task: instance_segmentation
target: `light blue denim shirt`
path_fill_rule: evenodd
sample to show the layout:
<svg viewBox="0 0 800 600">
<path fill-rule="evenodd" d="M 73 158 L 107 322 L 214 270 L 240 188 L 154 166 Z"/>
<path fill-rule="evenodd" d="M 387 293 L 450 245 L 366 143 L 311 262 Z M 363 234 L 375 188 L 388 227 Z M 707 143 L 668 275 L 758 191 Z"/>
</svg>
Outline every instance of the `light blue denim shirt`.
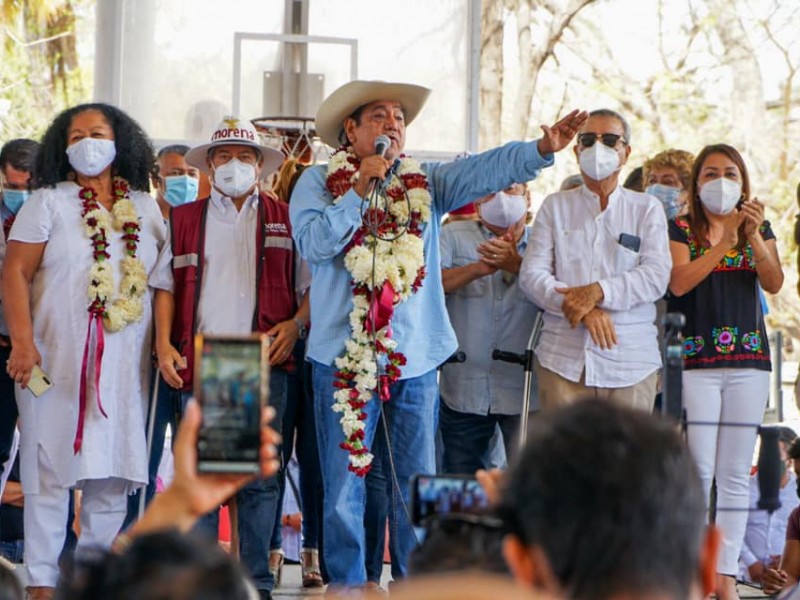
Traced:
<svg viewBox="0 0 800 600">
<path fill-rule="evenodd" d="M 517 277 L 505 271 L 499 270 L 492 274 L 478 278 L 446 295 L 447 310 L 458 339 L 458 349 L 466 354 L 466 362 L 444 365 L 440 379 L 440 396 L 448 407 L 459 412 L 480 415 L 494 414 L 507 415 L 519 415 L 522 409 L 525 373 L 521 365 L 492 360 L 492 349 L 498 349 L 520 354 L 525 352 L 538 309 L 525 295 L 519 286 Z M 479 258 L 476 246 L 495 236 L 478 221 L 457 221 L 442 227 L 440 244 L 442 269 L 461 267 L 477 262 Z M 518 254 L 524 255 L 530 229 L 526 228 L 517 245 Z"/>
<path fill-rule="evenodd" d="M 422 233 L 427 274 L 418 292 L 396 307 L 392 321 L 393 336 L 408 362 L 402 369 L 402 378 L 417 377 L 435 368 L 450 356 L 457 348 L 456 338 L 447 316 L 441 279 L 439 252 L 440 221 L 444 213 L 517 182 L 524 182 L 535 178 L 540 169 L 553 164 L 553 155 L 543 158 L 538 152 L 537 141 L 511 143 L 458 161 L 447 163 L 423 163 L 432 199 L 431 216 Z M 343 250 L 361 224 L 361 199 L 351 188 L 335 206 L 326 185 L 327 170 L 325 164 L 305 169 L 297 184 L 290 201 L 290 216 L 294 238 L 300 253 L 311 267 L 311 324 L 307 357 L 330 367 L 344 351 L 345 341 L 352 335 L 348 317 L 352 309 L 351 278 L 344 266 Z"/>
</svg>

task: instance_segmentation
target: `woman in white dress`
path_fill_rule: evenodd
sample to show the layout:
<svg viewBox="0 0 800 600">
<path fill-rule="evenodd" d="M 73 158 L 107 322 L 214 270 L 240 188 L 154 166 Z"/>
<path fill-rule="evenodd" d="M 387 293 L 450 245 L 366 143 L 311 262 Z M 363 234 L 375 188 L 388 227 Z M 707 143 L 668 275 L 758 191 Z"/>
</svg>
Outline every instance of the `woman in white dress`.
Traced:
<svg viewBox="0 0 800 600">
<path fill-rule="evenodd" d="M 21 430 L 21 478 L 26 500 L 24 523 L 30 598 L 51 598 L 59 575 L 58 559 L 64 540 L 70 487 L 82 489 L 80 549 L 90 545 L 110 546 L 125 517 L 127 493 L 147 483 L 145 420 L 151 332 L 151 300 L 147 280 L 165 238 L 165 226 L 155 201 L 147 194 L 153 155 L 150 143 L 139 125 L 118 109 L 103 103 L 70 108 L 56 118 L 44 136 L 34 175 L 38 189 L 20 211 L 10 233 L 3 277 L 4 307 L 13 346 L 6 370 L 16 380 Z M 35 365 L 42 366 L 53 386 L 36 398 L 28 387 Z"/>
</svg>

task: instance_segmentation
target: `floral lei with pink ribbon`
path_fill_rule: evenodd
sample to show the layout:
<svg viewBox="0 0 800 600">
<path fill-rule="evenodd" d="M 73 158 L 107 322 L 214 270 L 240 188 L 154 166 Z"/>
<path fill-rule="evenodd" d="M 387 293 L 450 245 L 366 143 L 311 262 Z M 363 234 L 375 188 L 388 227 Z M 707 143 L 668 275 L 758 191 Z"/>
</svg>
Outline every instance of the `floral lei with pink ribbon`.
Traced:
<svg viewBox="0 0 800 600">
<path fill-rule="evenodd" d="M 81 216 L 84 222 L 84 233 L 91 242 L 93 262 L 89 274 L 87 290 L 89 319 L 81 369 L 78 424 L 74 444 L 74 453 L 78 453 L 82 447 L 85 413 L 88 395 L 88 371 L 93 327 L 95 331 L 94 362 L 94 379 L 98 408 L 102 415 L 107 418 L 100 396 L 100 381 L 104 343 L 104 331 L 117 332 L 134 322 L 140 321 L 144 312 L 144 296 L 147 286 L 147 276 L 145 266 L 137 255 L 141 227 L 135 206 L 130 199 L 128 183 L 123 178 L 115 177 L 112 183 L 112 209 L 109 214 L 98 202 L 96 190 L 87 186 L 81 188 L 78 195 L 82 203 Z M 125 243 L 125 254 L 120 260 L 121 278 L 118 297 L 110 300 L 115 288 L 113 270 L 110 264 L 109 244 L 107 233 L 111 228 L 123 232 L 122 238 Z"/>
<path fill-rule="evenodd" d="M 420 288 L 426 275 L 422 230 L 431 217 L 431 199 L 426 175 L 418 163 L 409 157 L 402 156 L 395 176 L 385 190 L 390 201 L 388 215 L 378 209 L 369 209 L 378 213 L 369 216 L 372 222 L 381 223 L 376 237 L 364 224 L 358 229 L 345 249 L 344 265 L 350 274 L 353 293 L 353 308 L 349 316 L 352 334 L 345 344 L 345 352 L 336 359 L 334 403 L 332 409 L 342 415 L 340 421 L 345 439 L 339 446 L 349 452 L 349 470 L 362 477 L 370 470 L 373 457 L 364 442 L 366 414 L 363 409 L 376 391 L 381 401 L 389 401 L 389 386 L 400 378 L 402 366 L 406 364 L 406 356 L 396 350 L 397 343 L 392 337 L 391 320 L 396 306 L 410 297 Z M 328 162 L 326 186 L 336 202 L 354 185 L 361 162 L 350 146 L 338 148 Z M 399 235 L 407 223 L 405 235 Z"/>
</svg>

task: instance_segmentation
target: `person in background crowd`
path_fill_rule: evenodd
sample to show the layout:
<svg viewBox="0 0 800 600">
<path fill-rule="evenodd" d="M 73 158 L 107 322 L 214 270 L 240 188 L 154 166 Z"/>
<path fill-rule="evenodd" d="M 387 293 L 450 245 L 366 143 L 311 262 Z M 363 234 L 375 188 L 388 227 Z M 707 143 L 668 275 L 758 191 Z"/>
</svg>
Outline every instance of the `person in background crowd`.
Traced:
<svg viewBox="0 0 800 600">
<path fill-rule="evenodd" d="M 623 187 L 629 190 L 639 192 L 644 192 L 645 182 L 643 178 L 643 167 L 640 166 L 633 169 L 626 178 L 623 183 Z"/>
<path fill-rule="evenodd" d="M 466 362 L 443 365 L 440 377 L 440 404 L 439 427 L 442 436 L 444 473 L 470 474 L 489 467 L 489 449 L 496 427 L 500 426 L 507 457 L 516 447 L 524 390 L 524 377 L 519 365 L 491 360 L 492 350 L 498 349 L 516 353 L 524 353 L 539 309 L 519 290 L 518 276 L 530 231 L 526 224 L 530 200 L 525 184 L 520 183 L 474 202 L 481 221 L 456 223 L 443 228 L 440 240 L 442 279 L 449 318 L 457 336 L 459 347 L 466 355 Z M 501 257 L 496 264 L 488 264 L 494 255 Z"/>
<path fill-rule="evenodd" d="M 5 260 L 6 242 L 10 231 L 17 214 L 32 192 L 31 177 L 36 157 L 39 150 L 39 144 L 33 140 L 21 138 L 8 141 L 0 150 L 0 218 L 3 224 L 3 235 L 0 241 L 0 269 Z M 13 463 L 12 449 L 15 429 L 17 424 L 18 411 L 14 393 L 14 382 L 5 369 L 0 369 L 0 466 Z M 9 334 L 2 308 L 2 295 L 0 295 L 0 365 L 5 365 L 9 359 L 11 348 Z M 3 492 L 3 488 L 0 484 L 0 496 Z"/>
<path fill-rule="evenodd" d="M 59 114 L 46 131 L 34 170 L 36 191 L 23 205 L 11 230 L 3 274 L 4 310 L 13 344 L 6 371 L 16 380 L 21 432 L 21 476 L 25 499 L 24 522 L 29 595 L 34 600 L 52 597 L 59 574 L 58 559 L 64 542 L 71 486 L 82 489 L 80 549 L 95 545 L 110 546 L 126 515 L 127 495 L 147 482 L 145 415 L 150 360 L 151 304 L 148 279 L 165 239 L 165 227 L 157 206 L 147 192 L 154 158 L 149 140 L 136 122 L 114 106 L 98 103 L 75 106 Z M 40 366 L 53 386 L 37 398 L 28 386 Z"/>
<path fill-rule="evenodd" d="M 582 186 L 584 182 L 583 177 L 580 173 L 577 173 L 564 178 L 559 187 L 559 191 L 566 191 L 574 189 Z"/>
<path fill-rule="evenodd" d="M 213 185 L 211 196 L 173 209 L 170 215 L 170 237 L 159 260 L 152 286 L 156 288 L 156 348 L 161 375 L 169 385 L 188 396 L 193 386 L 194 334 L 243 335 L 261 331 L 271 336 L 269 398 L 277 413 L 275 428 L 280 429 L 286 402 L 288 372 L 295 368 L 291 353 L 308 320 L 307 302 L 297 307 L 296 266 L 287 206 L 272 195 L 258 191 L 258 180 L 278 169 L 284 158 L 281 152 L 260 144 L 252 123 L 231 116 L 220 123 L 208 143 L 195 147 L 184 156 L 188 164 L 210 173 Z M 260 598 L 270 598 L 275 582 L 269 568 L 269 548 L 280 492 L 277 478 L 255 480 L 237 493 L 240 558 L 254 579 Z M 217 540 L 218 510 L 213 511 L 197 526 L 210 537 Z"/>
<path fill-rule="evenodd" d="M 781 475 L 779 496 L 781 507 L 770 515 L 765 510 L 759 510 L 757 505 L 760 497 L 760 492 L 757 473 L 750 476 L 750 504 L 743 544 L 739 560 L 739 574 L 741 579 L 751 583 L 762 584 L 762 578 L 768 568 L 778 566 L 786 535 L 790 514 L 798 505 L 799 500 L 797 495 L 796 478 L 793 468 L 793 460 L 789 451 L 798 436 L 790 427 L 783 426 L 779 427 L 779 448 L 781 459 Z"/>
<path fill-rule="evenodd" d="M 171 208 L 196 200 L 199 187 L 200 170 L 185 163 L 184 155 L 190 150 L 188 146 L 177 144 L 163 147 L 157 153 L 155 170 L 152 179 L 157 192 L 156 198 L 164 220 L 168 221 Z M 159 378 L 152 438 L 148 442 L 149 451 L 148 482 L 145 494 L 145 505 L 151 501 L 156 491 L 156 481 L 163 452 L 167 426 L 175 432 L 181 409 L 180 393 L 166 383 L 163 378 Z M 141 507 L 141 492 L 137 490 L 128 500 L 128 512 L 122 528 L 127 528 L 139 515 Z"/>
<path fill-rule="evenodd" d="M 710 492 L 712 479 L 717 479 L 717 505 L 728 509 L 717 512 L 716 523 L 723 532 L 723 543 L 719 561 L 717 595 L 722 600 L 737 598 L 735 579 L 747 518 L 748 477 L 756 438 L 756 428 L 714 426 L 713 423 L 760 423 L 769 393 L 771 360 L 758 286 L 773 294 L 781 290 L 783 276 L 774 235 L 764 216 L 764 203 L 752 197 L 749 173 L 739 151 L 725 143 L 705 146 L 696 158 L 688 191 L 689 214 L 669 222 L 670 244 L 673 266 L 669 286 L 672 294 L 668 301 L 668 311 L 685 314 L 684 341 L 683 403 L 688 419 L 688 443 L 697 462 L 707 497 Z"/>
<path fill-rule="evenodd" d="M 643 177 L 646 187 L 644 191 L 658 198 L 661 202 L 668 220 L 672 220 L 680 214 L 685 214 L 687 205 L 686 192 L 689 186 L 694 156 L 687 151 L 676 149 L 668 149 L 657 154 L 645 162 L 643 166 Z"/>
<path fill-rule="evenodd" d="M 398 483 L 386 492 L 394 495 L 390 517 L 401 559 L 392 565 L 403 575 L 415 537 L 401 504 L 409 502 L 408 479 L 415 472 L 432 472 L 435 466 L 434 443 L 438 396 L 437 367 L 456 350 L 457 343 L 446 314 L 439 261 L 438 239 L 442 214 L 513 183 L 533 179 L 540 169 L 552 164 L 553 154 L 567 145 L 587 116 L 575 110 L 544 131 L 542 139 L 527 143 L 516 142 L 453 162 L 419 164 L 403 154 L 406 129 L 420 111 L 430 90 L 414 85 L 372 81 L 351 81 L 333 92 L 321 105 L 314 121 L 322 141 L 338 149 L 327 164 L 307 168 L 292 194 L 290 209 L 295 242 L 312 269 L 311 298 L 312 326 L 308 343 L 308 357 L 312 361 L 318 436 L 325 498 L 324 517 L 325 566 L 334 588 L 361 588 L 366 584 L 364 519 L 365 495 L 363 476 L 369 471 L 375 433 L 384 414 Z M 369 249 L 380 241 L 363 225 L 361 207 L 374 179 L 382 181 L 397 158 L 397 176 L 390 179 L 386 194 L 399 200 L 388 205 L 387 220 L 378 227 L 381 247 L 377 278 L 372 278 L 372 253 Z M 375 140 L 381 134 L 391 141 L 384 157 L 375 154 Z M 500 256 L 489 258 L 489 265 L 499 266 Z M 371 338 L 366 332 L 374 331 L 379 339 Z M 383 471 L 390 473 L 386 459 Z"/>
<path fill-rule="evenodd" d="M 520 287 L 532 302 L 544 310 L 542 333 L 537 347 L 535 367 L 541 408 L 546 410 L 591 394 L 648 411 L 652 410 L 661 359 L 654 320 L 656 311 L 654 303 L 665 293 L 670 271 L 666 219 L 658 201 L 652 197 L 618 185 L 620 169 L 627 161 L 631 151 L 631 130 L 625 118 L 612 110 L 593 110 L 579 133 L 574 151 L 585 183 L 582 187 L 548 196 L 537 214 L 520 271 Z"/>
<path fill-rule="evenodd" d="M 175 144 L 162 147 L 157 154 L 157 172 L 154 173 L 153 182 L 157 192 L 156 198 L 165 220 L 168 220 L 171 208 L 191 202 L 197 199 L 200 186 L 201 171 L 195 167 L 187 164 L 185 160 L 186 153 L 190 150 L 189 146 L 181 144 Z"/>
<path fill-rule="evenodd" d="M 78 556 L 73 568 L 67 569 L 59 585 L 58 598 L 64 600 L 94 600 L 99 599 L 134 600 L 157 600 L 187 598 L 201 598 L 207 600 L 250 600 L 255 592 L 238 565 L 215 544 L 188 534 L 199 518 L 253 481 L 253 476 L 242 474 L 197 474 L 197 445 L 202 416 L 198 403 L 190 399 L 178 429 L 174 445 L 175 476 L 165 491 L 156 496 L 143 515 L 128 531 L 117 536 L 110 553 L 90 553 Z M 273 407 L 265 407 L 262 411 L 259 456 L 259 477 L 272 478 L 280 468 L 276 446 L 280 443 L 280 435 L 266 424 L 273 421 L 276 413 Z"/>
<path fill-rule="evenodd" d="M 779 565 L 769 566 L 764 570 L 761 580 L 763 589 L 766 594 L 776 594 L 783 589 L 796 585 L 800 579 L 800 506 L 796 506 L 792 511 L 788 519 L 784 544 Z M 796 439 L 789 448 L 788 455 L 795 477 L 796 488 L 795 492 L 800 500 L 800 476 L 800 439 Z"/>
<path fill-rule="evenodd" d="M 501 482 L 497 512 L 505 526 L 504 556 L 518 584 L 570 600 L 612 600 L 627 599 L 696 600 L 705 599 L 714 587 L 714 571 L 720 534 L 712 527 L 704 527 L 706 515 L 703 491 L 691 454 L 673 423 L 644 412 L 590 398 L 538 416 L 533 422 L 525 446 Z"/>
</svg>

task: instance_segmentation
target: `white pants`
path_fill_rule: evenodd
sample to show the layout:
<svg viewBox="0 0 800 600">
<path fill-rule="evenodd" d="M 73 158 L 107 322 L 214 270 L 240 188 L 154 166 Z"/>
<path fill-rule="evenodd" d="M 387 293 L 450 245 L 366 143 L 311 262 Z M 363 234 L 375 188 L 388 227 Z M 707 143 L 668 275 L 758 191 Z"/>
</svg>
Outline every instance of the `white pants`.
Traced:
<svg viewBox="0 0 800 600">
<path fill-rule="evenodd" d="M 40 485 L 38 494 L 26 494 L 24 515 L 25 561 L 27 566 L 29 586 L 55 587 L 59 577 L 58 561 L 66 536 L 70 489 L 60 485 L 41 447 L 39 453 L 39 473 Z M 121 527 L 127 511 L 127 492 L 130 482 L 115 478 L 81 481 L 82 499 L 80 514 L 81 531 L 77 551 L 87 547 L 110 547 Z"/>
<path fill-rule="evenodd" d="M 770 376 L 769 372 L 753 369 L 715 368 L 688 370 L 683 373 L 683 399 L 688 421 L 688 444 L 697 464 L 707 498 L 709 497 L 712 480 L 716 477 L 717 501 L 716 525 L 721 529 L 723 540 L 717 567 L 718 573 L 735 576 L 738 570 L 738 560 L 747 523 L 749 499 L 749 477 L 757 433 L 757 426 L 761 424 L 768 397 Z M 753 427 L 721 427 L 719 423 L 732 423 L 749 424 Z M 713 424 L 692 425 L 693 421 Z"/>
</svg>

